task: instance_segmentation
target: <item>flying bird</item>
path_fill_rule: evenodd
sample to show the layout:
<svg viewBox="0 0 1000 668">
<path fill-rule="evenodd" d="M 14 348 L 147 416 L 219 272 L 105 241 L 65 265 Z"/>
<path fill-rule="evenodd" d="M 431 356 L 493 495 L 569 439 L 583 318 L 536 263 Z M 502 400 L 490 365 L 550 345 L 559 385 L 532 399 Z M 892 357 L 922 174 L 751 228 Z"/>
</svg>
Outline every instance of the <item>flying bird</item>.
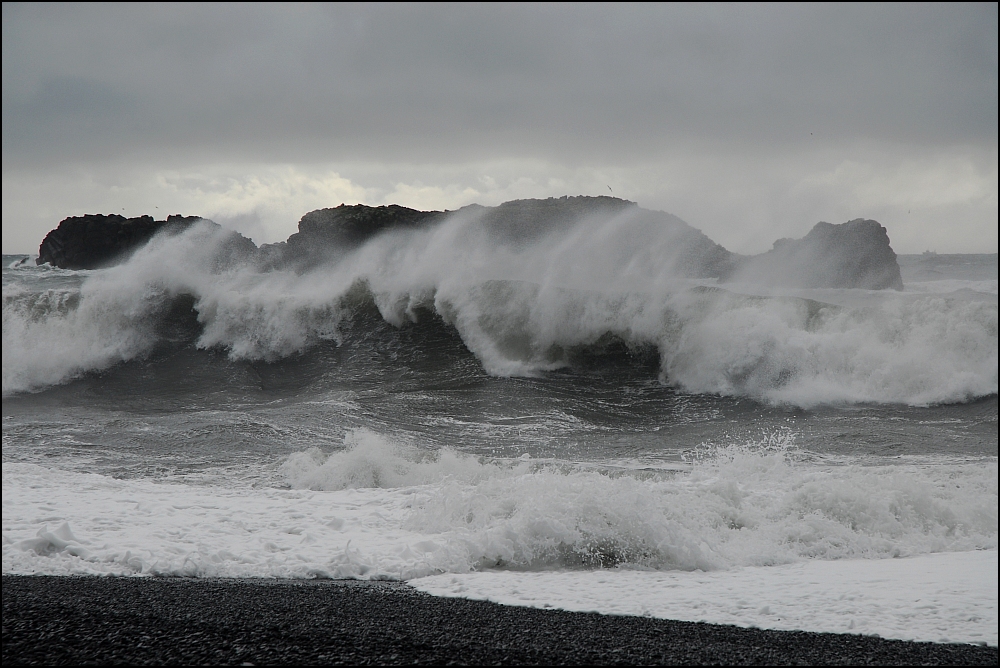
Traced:
<svg viewBox="0 0 1000 668">
<path fill-rule="evenodd" d="M 611 191 L 613 194 L 613 191 L 610 185 L 608 185 L 609 191 Z"/>
</svg>

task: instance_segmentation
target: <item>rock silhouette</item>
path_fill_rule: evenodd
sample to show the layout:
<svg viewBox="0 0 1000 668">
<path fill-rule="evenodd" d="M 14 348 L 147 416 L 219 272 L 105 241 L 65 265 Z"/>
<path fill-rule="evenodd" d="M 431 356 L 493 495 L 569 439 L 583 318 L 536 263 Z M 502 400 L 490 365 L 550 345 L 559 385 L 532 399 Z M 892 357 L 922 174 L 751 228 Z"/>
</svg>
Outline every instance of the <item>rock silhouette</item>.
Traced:
<svg viewBox="0 0 1000 668">
<path fill-rule="evenodd" d="M 874 220 L 856 219 L 839 225 L 820 222 L 802 239 L 778 239 L 771 250 L 759 255 L 741 258 L 720 276 L 721 281 L 739 281 L 758 284 L 805 288 L 857 288 L 877 290 L 886 289 L 903 290 L 903 284 L 896 254 L 891 248 L 887 230 Z"/>
<path fill-rule="evenodd" d="M 903 289 L 900 271 L 885 228 L 872 220 L 857 219 L 840 225 L 819 222 L 802 240 L 779 239 L 772 250 L 756 256 L 741 256 L 730 252 L 677 217 L 667 213 L 644 209 L 629 201 L 607 196 L 583 197 L 514 200 L 492 208 L 473 204 L 457 211 L 421 211 L 397 205 L 380 206 L 346 205 L 312 211 L 301 217 L 297 231 L 284 242 L 262 246 L 259 250 L 248 240 L 240 236 L 234 250 L 242 259 L 254 256 L 273 267 L 302 267 L 334 259 L 380 234 L 431 226 L 455 215 L 472 216 L 496 244 L 521 246 L 592 216 L 620 220 L 623 234 L 628 234 L 629 225 L 662 228 L 669 236 L 673 255 L 665 259 L 679 276 L 691 278 L 717 278 L 722 282 L 742 282 L 790 287 L 824 288 Z M 150 216 L 127 218 L 117 215 L 87 215 L 64 219 L 42 242 L 37 261 L 68 269 L 91 269 L 120 262 L 163 229 L 183 229 L 202 218 L 176 215 L 157 222 Z"/>
<path fill-rule="evenodd" d="M 92 269 L 118 263 L 147 242 L 158 232 L 168 227 L 182 229 L 202 219 L 197 216 L 172 215 L 165 220 L 156 221 L 150 216 L 128 218 L 118 215 L 87 214 L 82 216 L 67 218 L 60 222 L 57 228 L 49 232 L 40 245 L 37 264 L 49 263 L 64 269 Z"/>
</svg>

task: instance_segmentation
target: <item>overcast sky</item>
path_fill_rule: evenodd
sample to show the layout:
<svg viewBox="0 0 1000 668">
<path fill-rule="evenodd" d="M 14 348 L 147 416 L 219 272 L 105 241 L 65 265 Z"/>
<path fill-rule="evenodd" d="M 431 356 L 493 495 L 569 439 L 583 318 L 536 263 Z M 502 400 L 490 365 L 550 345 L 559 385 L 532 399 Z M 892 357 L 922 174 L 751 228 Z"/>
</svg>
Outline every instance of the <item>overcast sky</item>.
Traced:
<svg viewBox="0 0 1000 668">
<path fill-rule="evenodd" d="M 307 210 L 346 203 L 399 204 L 424 209 L 454 209 L 473 202 L 492 205 L 514 198 L 612 194 L 676 214 L 731 250 L 750 254 L 768 249 L 777 237 L 802 237 L 819 219 L 837 223 L 862 216 L 885 224 L 896 252 L 996 252 L 998 204 L 997 4 L 908 6 L 442 5 L 47 5 L 3 3 L 3 252 L 35 252 L 44 234 L 66 216 L 93 213 L 202 215 L 238 229 L 260 243 L 283 240 Z"/>
</svg>

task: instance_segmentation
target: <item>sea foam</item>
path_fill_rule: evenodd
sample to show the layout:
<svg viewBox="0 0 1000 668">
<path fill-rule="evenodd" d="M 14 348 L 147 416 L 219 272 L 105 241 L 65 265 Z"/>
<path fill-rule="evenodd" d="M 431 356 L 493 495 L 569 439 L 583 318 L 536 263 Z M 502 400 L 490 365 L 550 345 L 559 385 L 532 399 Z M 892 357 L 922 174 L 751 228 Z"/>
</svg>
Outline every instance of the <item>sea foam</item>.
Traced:
<svg viewBox="0 0 1000 668">
<path fill-rule="evenodd" d="M 813 561 L 774 567 L 750 567 L 737 570 L 704 572 L 608 570 L 549 573 L 498 571 L 430 576 L 410 581 L 416 588 L 435 595 L 495 601 L 500 604 L 651 617 L 769 629 L 873 635 L 903 640 L 997 645 L 997 551 L 928 554 L 908 559 Z"/>
<path fill-rule="evenodd" d="M 926 465 L 822 465 L 797 461 L 784 450 L 752 444 L 723 447 L 693 462 L 687 470 L 654 474 L 588 470 L 572 464 L 529 460 L 485 461 L 444 450 L 424 452 L 363 430 L 348 437 L 344 449 L 324 456 L 314 451 L 288 457 L 280 470 L 292 489 L 233 484 L 226 487 L 115 478 L 17 463 L 3 463 L 3 570 L 9 573 L 99 573 L 219 576 L 407 578 L 499 568 L 521 570 L 616 568 L 707 571 L 846 558 L 880 558 L 997 548 L 997 464 L 995 459 Z"/>
</svg>

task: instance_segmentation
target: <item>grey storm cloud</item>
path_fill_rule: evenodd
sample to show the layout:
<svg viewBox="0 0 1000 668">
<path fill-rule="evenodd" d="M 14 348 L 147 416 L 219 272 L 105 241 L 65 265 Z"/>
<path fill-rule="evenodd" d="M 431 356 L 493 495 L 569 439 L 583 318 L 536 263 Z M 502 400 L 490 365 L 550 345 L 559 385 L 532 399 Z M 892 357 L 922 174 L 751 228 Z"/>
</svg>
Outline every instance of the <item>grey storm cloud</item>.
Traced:
<svg viewBox="0 0 1000 668">
<path fill-rule="evenodd" d="M 747 151 L 811 141 L 878 140 L 908 144 L 997 144 L 997 4 L 927 6 L 555 5 L 25 5 L 3 4 L 3 167 L 186 153 L 207 159 L 432 161 L 534 156 L 544 159 L 644 159 L 683 144 L 724 145 Z"/>
</svg>

